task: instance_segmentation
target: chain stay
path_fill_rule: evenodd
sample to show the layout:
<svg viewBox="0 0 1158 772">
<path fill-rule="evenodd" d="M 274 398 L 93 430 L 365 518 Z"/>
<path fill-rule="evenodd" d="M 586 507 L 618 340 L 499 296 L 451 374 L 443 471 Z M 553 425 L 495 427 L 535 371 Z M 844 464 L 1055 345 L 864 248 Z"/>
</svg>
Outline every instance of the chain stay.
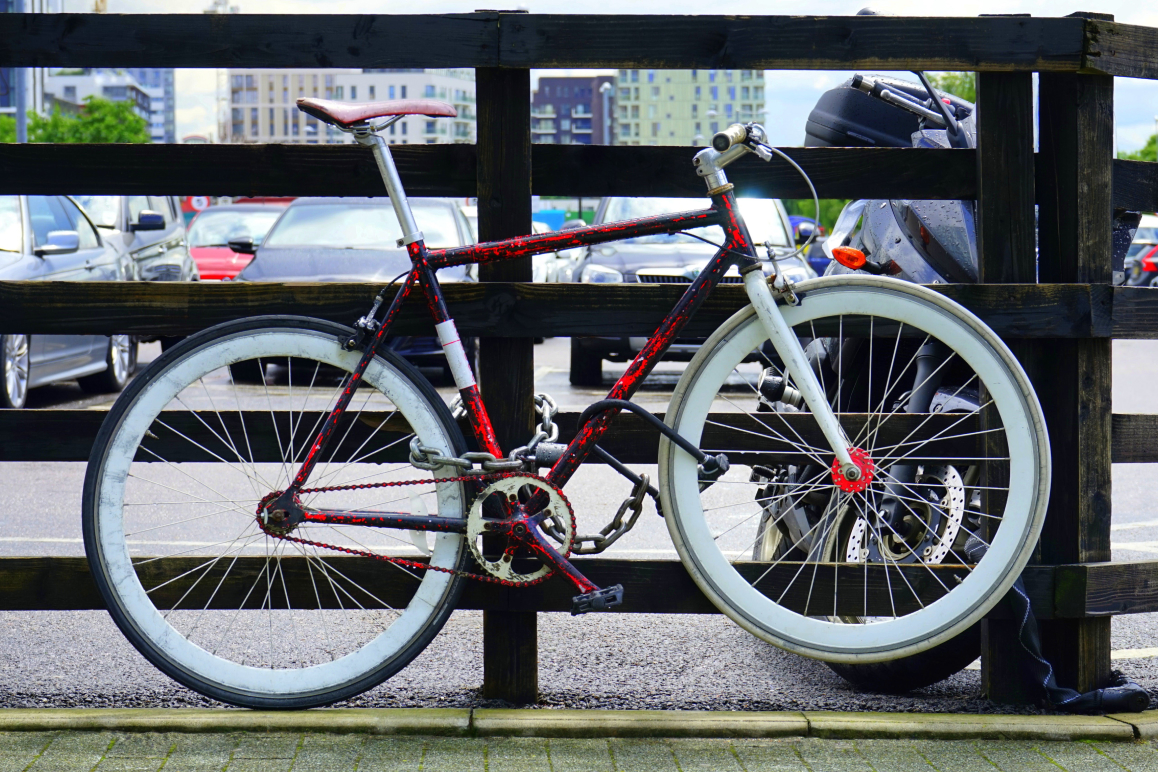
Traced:
<svg viewBox="0 0 1158 772">
<path fill-rule="evenodd" d="M 408 559 L 391 557 L 362 550 L 353 549 L 279 533 L 270 529 L 264 522 L 259 522 L 259 526 L 266 535 L 281 540 L 377 560 L 408 568 L 440 572 L 478 581 L 506 586 L 531 586 L 539 584 L 554 575 L 554 570 L 530 582 L 515 583 L 485 574 L 477 574 L 456 569 L 450 569 Z M 299 493 L 313 493 L 356 490 L 442 483 L 471 482 L 489 482 L 513 476 L 525 476 L 512 473 L 498 474 L 476 474 L 465 476 L 427 480 L 416 480 L 396 481 L 301 489 Z M 572 525 L 574 531 L 574 515 L 572 510 Z"/>
</svg>

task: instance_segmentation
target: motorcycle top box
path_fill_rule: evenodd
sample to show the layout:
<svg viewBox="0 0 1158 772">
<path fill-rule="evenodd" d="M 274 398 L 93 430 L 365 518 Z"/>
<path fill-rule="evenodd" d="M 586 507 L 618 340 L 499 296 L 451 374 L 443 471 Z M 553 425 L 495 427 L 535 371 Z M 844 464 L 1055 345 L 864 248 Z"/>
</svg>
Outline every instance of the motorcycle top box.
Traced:
<svg viewBox="0 0 1158 772">
<path fill-rule="evenodd" d="M 824 93 L 811 112 L 806 123 L 805 147 L 849 147 L 868 146 L 891 147 L 913 147 L 912 136 L 919 128 L 919 118 L 912 113 L 881 100 L 855 87 L 851 78 L 839 86 Z M 919 100 L 927 99 L 927 95 L 920 83 L 882 76 L 874 76 L 876 82 Z M 963 110 L 972 111 L 972 105 L 954 96 L 944 94 L 960 116 Z"/>
</svg>

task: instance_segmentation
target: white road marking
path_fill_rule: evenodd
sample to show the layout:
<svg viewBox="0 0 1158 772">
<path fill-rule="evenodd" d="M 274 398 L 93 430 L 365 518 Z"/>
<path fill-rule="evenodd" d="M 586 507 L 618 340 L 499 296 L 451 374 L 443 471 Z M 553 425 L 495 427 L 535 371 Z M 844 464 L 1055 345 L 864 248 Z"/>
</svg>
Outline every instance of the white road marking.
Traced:
<svg viewBox="0 0 1158 772">
<path fill-rule="evenodd" d="M 562 371 L 550 366 L 543 366 L 536 369 L 533 376 L 533 380 L 537 382 L 553 372 Z"/>
</svg>

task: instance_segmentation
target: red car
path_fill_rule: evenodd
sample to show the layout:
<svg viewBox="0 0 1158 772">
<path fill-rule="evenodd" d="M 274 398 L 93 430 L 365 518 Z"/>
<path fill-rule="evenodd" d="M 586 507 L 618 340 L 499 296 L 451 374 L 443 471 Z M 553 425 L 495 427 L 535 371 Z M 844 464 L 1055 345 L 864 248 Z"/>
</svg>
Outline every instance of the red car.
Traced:
<svg viewBox="0 0 1158 772">
<path fill-rule="evenodd" d="M 251 238 L 255 245 L 259 244 L 269 230 L 285 209 L 286 204 L 279 201 L 267 203 L 253 203 L 212 206 L 198 213 L 190 223 L 187 237 L 190 253 L 198 267 L 202 281 L 231 280 L 253 259 L 253 255 L 234 252 L 227 244 L 234 239 Z"/>
</svg>

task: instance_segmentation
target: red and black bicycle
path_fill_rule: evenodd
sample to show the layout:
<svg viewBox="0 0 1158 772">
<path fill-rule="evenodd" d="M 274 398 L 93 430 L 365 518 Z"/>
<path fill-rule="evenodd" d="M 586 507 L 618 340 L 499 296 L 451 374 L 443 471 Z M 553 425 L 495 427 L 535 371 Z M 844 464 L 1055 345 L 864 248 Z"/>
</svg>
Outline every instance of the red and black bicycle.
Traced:
<svg viewBox="0 0 1158 772">
<path fill-rule="evenodd" d="M 680 558 L 704 593 L 739 625 L 765 640 L 803 655 L 841 662 L 877 662 L 926 650 L 971 626 L 1002 596 L 1026 563 L 1044 517 L 1050 467 L 1044 418 L 1025 375 L 1001 341 L 971 313 L 931 290 L 867 273 L 792 283 L 777 274 L 771 248 L 766 268 L 739 212 L 724 167 L 742 157 L 772 158 L 760 125 L 733 125 L 695 155 L 695 170 L 706 182 L 710 206 L 687 212 L 443 250 L 427 249 L 380 130 L 405 114 L 453 116 L 450 105 L 421 101 L 357 104 L 299 100 L 300 109 L 353 135 L 376 156 L 412 266 L 388 302 L 390 286 L 352 328 L 306 317 L 264 316 L 223 324 L 186 339 L 151 364 L 116 401 L 94 446 L 83 491 L 86 551 L 109 610 L 130 641 L 167 675 L 218 700 L 255 707 L 300 707 L 330 703 L 371 688 L 409 663 L 443 627 L 467 579 L 521 586 L 551 579 L 575 585 L 574 613 L 605 609 L 622 602 L 622 587 L 596 587 L 570 555 L 605 548 L 634 523 L 648 494 L 656 497 Z M 586 410 L 570 443 L 557 444 L 551 399 L 538 397 L 542 425 L 522 448 L 500 449 L 435 273 L 440 269 L 691 229 L 722 234 L 715 254 L 605 398 Z M 662 421 L 631 402 L 632 395 L 713 288 L 728 275 L 741 277 L 751 303 L 710 336 L 684 371 Z M 415 291 L 424 294 L 474 437 L 468 443 L 452 410 L 423 376 L 383 345 L 402 302 Z M 581 538 L 563 486 L 592 454 L 627 477 L 633 490 L 611 525 L 597 539 Z M 597 444 L 622 410 L 637 412 L 658 431 L 658 491 Z"/>
</svg>

